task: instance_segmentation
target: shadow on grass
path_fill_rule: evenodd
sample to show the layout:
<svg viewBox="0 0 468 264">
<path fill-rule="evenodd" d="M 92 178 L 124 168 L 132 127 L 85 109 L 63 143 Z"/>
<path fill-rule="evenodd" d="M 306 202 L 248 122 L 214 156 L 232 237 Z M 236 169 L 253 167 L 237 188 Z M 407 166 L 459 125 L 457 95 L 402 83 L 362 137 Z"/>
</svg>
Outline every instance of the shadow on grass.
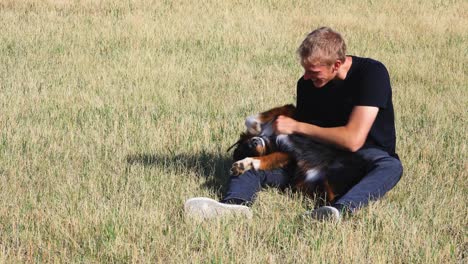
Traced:
<svg viewBox="0 0 468 264">
<path fill-rule="evenodd" d="M 160 155 L 156 154 L 133 154 L 127 155 L 127 163 L 131 165 L 135 165 L 137 164 L 149 167 L 158 166 L 156 167 L 171 168 L 182 168 L 185 170 L 193 171 L 202 177 L 206 178 L 206 182 L 201 187 L 210 189 L 219 194 L 223 194 L 226 189 L 229 176 L 229 170 L 232 164 L 232 158 L 223 155 L 205 152 L 193 154 Z"/>
</svg>

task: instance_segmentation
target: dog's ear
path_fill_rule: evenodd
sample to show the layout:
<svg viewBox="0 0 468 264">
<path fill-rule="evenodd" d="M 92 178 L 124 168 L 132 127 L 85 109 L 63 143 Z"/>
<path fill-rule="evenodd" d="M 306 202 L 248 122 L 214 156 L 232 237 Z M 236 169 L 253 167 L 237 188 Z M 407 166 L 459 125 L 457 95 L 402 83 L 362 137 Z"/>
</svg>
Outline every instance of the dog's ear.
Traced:
<svg viewBox="0 0 468 264">
<path fill-rule="evenodd" d="M 227 149 L 227 153 L 228 152 L 233 148 L 239 145 L 241 141 L 239 138 L 239 140 Z"/>
<path fill-rule="evenodd" d="M 237 146 L 243 142 L 247 140 L 251 137 L 251 135 L 245 132 L 244 132 L 240 134 L 240 136 L 239 140 L 227 149 L 227 153 L 228 152 L 233 148 Z"/>
</svg>

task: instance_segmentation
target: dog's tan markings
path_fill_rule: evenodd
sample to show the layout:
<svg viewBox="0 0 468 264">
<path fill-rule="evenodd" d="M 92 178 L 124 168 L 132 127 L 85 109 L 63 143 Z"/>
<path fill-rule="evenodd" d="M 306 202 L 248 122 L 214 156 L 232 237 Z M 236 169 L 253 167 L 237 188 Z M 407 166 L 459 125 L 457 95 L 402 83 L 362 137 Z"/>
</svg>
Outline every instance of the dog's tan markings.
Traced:
<svg viewBox="0 0 468 264">
<path fill-rule="evenodd" d="M 258 157 L 248 158 L 235 162 L 232 166 L 231 171 L 232 175 L 237 176 L 251 169 L 260 170 L 271 170 L 281 168 L 283 168 L 289 164 L 291 160 L 290 155 L 284 152 L 275 152 L 268 155 Z"/>
<path fill-rule="evenodd" d="M 326 199 L 327 201 L 332 202 L 335 200 L 336 196 L 336 195 L 329 183 L 327 179 L 324 183 L 324 187 L 326 194 Z"/>
<path fill-rule="evenodd" d="M 280 115 L 286 116 L 289 117 L 293 117 L 295 112 L 295 108 L 294 106 L 290 104 L 291 105 L 286 105 L 279 107 L 277 107 L 261 113 L 258 116 L 259 121 L 260 119 L 261 124 L 267 123 L 267 122 L 271 121 Z"/>
<path fill-rule="evenodd" d="M 268 155 L 263 156 L 256 158 L 261 161 L 260 166 L 260 170 L 271 170 L 281 168 L 283 168 L 288 165 L 291 161 L 291 157 L 288 153 L 282 152 L 275 152 Z"/>
</svg>

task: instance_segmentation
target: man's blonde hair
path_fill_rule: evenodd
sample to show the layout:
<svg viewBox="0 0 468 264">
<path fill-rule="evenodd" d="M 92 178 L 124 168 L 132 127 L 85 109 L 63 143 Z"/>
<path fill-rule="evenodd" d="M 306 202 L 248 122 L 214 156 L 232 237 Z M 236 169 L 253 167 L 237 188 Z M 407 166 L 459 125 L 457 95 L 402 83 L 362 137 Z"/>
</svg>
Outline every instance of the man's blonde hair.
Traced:
<svg viewBox="0 0 468 264">
<path fill-rule="evenodd" d="M 346 57 L 346 45 L 344 40 L 340 34 L 332 29 L 328 27 L 321 27 L 309 33 L 300 46 L 297 51 L 300 58 L 302 64 L 323 64 L 330 65 L 334 64 L 336 60 L 345 61 Z"/>
</svg>

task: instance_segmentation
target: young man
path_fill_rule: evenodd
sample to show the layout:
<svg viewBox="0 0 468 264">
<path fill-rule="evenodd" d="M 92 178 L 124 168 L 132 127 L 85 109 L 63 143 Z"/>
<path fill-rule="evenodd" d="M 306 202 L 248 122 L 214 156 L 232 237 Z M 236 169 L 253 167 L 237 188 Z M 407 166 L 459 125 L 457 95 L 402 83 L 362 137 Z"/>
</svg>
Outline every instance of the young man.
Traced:
<svg viewBox="0 0 468 264">
<path fill-rule="evenodd" d="M 327 27 L 323 27 L 310 32 L 298 49 L 301 64 L 305 71 L 297 85 L 297 113 L 294 119 L 281 116 L 273 123 L 276 134 L 301 134 L 352 152 L 365 160 L 365 173 L 358 174 L 342 166 L 331 166 L 330 174 L 344 181 L 358 182 L 347 193 L 338 198 L 332 206 L 324 206 L 312 211 L 306 212 L 305 216 L 317 219 L 329 219 L 340 220 L 343 213 L 352 214 L 372 200 L 380 198 L 397 184 L 403 172 L 402 165 L 395 151 L 396 141 L 391 87 L 388 72 L 383 64 L 375 60 L 353 56 L 346 56 L 346 45 L 340 34 Z M 237 177 L 231 177 L 228 192 L 220 202 L 207 198 L 192 198 L 185 203 L 185 210 L 188 215 L 210 218 L 226 214 L 234 214 L 251 217 L 252 213 L 248 206 L 254 199 L 256 193 L 266 186 L 286 187 L 289 182 L 288 172 L 281 169 L 272 171 L 248 171 Z"/>
</svg>

